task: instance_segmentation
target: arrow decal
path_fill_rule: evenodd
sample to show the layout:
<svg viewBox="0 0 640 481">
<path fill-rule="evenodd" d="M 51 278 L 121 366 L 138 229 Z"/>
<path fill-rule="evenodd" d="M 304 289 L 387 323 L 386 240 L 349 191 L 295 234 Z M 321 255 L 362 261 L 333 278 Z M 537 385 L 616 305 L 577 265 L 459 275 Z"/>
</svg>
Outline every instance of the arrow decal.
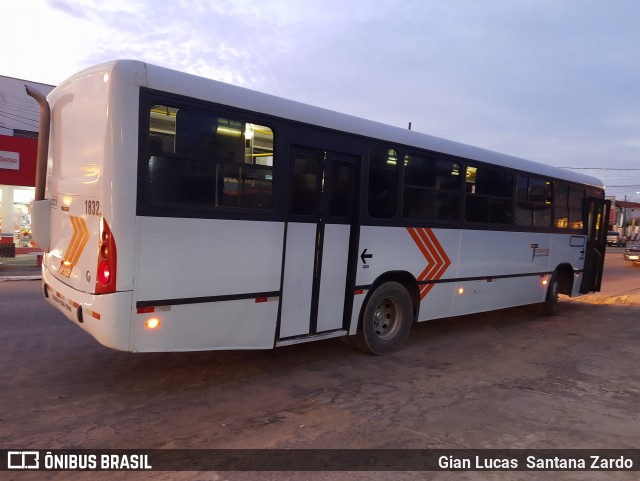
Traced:
<svg viewBox="0 0 640 481">
<path fill-rule="evenodd" d="M 65 252 L 65 256 L 60 266 L 59 273 L 68 277 L 69 277 L 73 268 L 77 263 L 89 239 L 90 234 L 88 228 L 84 219 L 80 217 L 70 216 L 73 232 L 69 245 Z"/>
<path fill-rule="evenodd" d="M 365 248 L 360 256 L 363 263 L 366 264 L 367 264 L 366 259 L 370 259 L 374 256 L 371 254 L 367 254 L 367 249 Z"/>
<path fill-rule="evenodd" d="M 427 266 L 417 279 L 420 282 L 439 280 L 451 264 L 451 262 L 442 246 L 431 229 L 427 228 L 407 228 L 408 232 L 423 255 L 427 262 Z M 429 282 L 420 285 L 420 300 L 424 299 L 428 293 L 434 286 L 434 282 Z"/>
</svg>

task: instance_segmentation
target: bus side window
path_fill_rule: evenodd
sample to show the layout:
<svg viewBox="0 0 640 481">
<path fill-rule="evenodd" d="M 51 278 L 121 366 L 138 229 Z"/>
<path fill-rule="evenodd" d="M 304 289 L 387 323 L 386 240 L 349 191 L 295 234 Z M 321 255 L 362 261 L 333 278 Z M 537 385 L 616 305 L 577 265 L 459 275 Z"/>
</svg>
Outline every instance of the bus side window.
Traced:
<svg viewBox="0 0 640 481">
<path fill-rule="evenodd" d="M 554 206 L 555 227 L 561 229 L 565 229 L 569 227 L 569 213 L 568 209 L 569 187 L 567 184 L 557 182 L 555 187 Z"/>
<path fill-rule="evenodd" d="M 475 222 L 495 224 L 511 224 L 513 220 L 513 174 L 505 170 L 468 166 L 466 172 L 465 220 L 469 222 Z"/>
<path fill-rule="evenodd" d="M 578 231 L 582 231 L 584 226 L 583 219 L 583 203 L 585 196 L 584 188 L 571 186 L 569 190 L 569 228 Z"/>
<path fill-rule="evenodd" d="M 517 178 L 516 191 L 515 224 L 519 226 L 540 228 L 543 229 L 551 227 L 552 186 L 551 182 L 540 178 L 519 174 Z"/>
<path fill-rule="evenodd" d="M 178 109 L 164 105 L 153 105 L 150 111 L 150 121 L 148 142 L 150 153 L 157 155 L 163 153 L 175 153 L 175 149 Z M 183 114 L 183 118 L 189 113 L 185 110 Z"/>
<path fill-rule="evenodd" d="M 583 216 L 583 201 L 585 197 L 585 192 L 584 188 L 571 186 L 561 182 L 557 182 L 555 188 L 554 209 L 555 227 L 561 229 L 568 229 L 582 232 L 584 227 Z"/>
<path fill-rule="evenodd" d="M 370 216 L 374 218 L 392 218 L 396 215 L 397 193 L 397 185 L 398 155 L 396 150 L 380 146 L 375 146 L 370 149 L 369 160 L 368 203 L 368 211 Z"/>
<path fill-rule="evenodd" d="M 459 164 L 447 159 L 434 158 L 411 155 L 404 155 L 404 161 L 403 216 L 408 219 L 421 219 L 455 221 L 459 219 L 461 177 Z"/>
<path fill-rule="evenodd" d="M 152 202 L 213 208 L 224 207 L 259 209 L 271 209 L 273 202 L 273 131 L 268 127 L 240 120 L 220 117 L 206 110 L 184 109 L 155 104 L 150 110 L 150 123 L 148 141 L 149 157 L 147 166 L 149 183 L 147 191 Z"/>
</svg>

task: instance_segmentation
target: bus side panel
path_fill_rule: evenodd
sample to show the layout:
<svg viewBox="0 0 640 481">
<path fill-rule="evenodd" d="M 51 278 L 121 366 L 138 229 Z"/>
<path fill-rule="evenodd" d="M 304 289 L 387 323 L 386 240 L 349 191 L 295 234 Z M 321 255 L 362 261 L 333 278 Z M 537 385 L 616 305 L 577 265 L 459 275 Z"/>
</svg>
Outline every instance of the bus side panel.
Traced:
<svg viewBox="0 0 640 481">
<path fill-rule="evenodd" d="M 516 232 L 473 230 L 462 230 L 458 275 L 459 280 L 455 285 L 455 294 L 452 316 L 542 302 L 546 292 L 546 285 L 542 282 L 549 277 L 549 263 L 552 234 L 529 232 Z"/>
<path fill-rule="evenodd" d="M 385 273 L 403 271 L 410 273 L 418 282 L 421 302 L 418 320 L 422 321 L 458 315 L 542 302 L 546 293 L 546 281 L 553 270 L 550 260 L 552 235 L 547 233 L 415 228 L 376 227 L 366 226 L 361 228 L 360 251 L 373 256 L 359 261 L 357 277 L 357 286 L 369 286 Z"/>
<path fill-rule="evenodd" d="M 546 286 L 541 283 L 541 279 L 547 279 L 551 276 L 527 276 L 523 277 L 502 278 L 468 281 L 457 283 L 452 311 L 452 315 L 456 316 L 488 311 L 542 302 L 546 292 Z"/>
<path fill-rule="evenodd" d="M 419 320 L 434 319 L 449 316 L 451 311 L 453 287 L 451 283 L 436 284 L 437 280 L 455 279 L 458 268 L 457 263 L 460 231 L 456 230 L 418 228 L 363 226 L 361 230 L 356 286 L 370 286 L 381 276 L 390 272 L 408 272 L 418 281 L 421 292 L 421 302 Z"/>
<path fill-rule="evenodd" d="M 587 242 L 586 236 L 581 235 L 561 234 L 555 234 L 552 240 L 550 260 L 550 267 L 553 271 L 559 264 L 566 263 L 570 264 L 574 271 L 573 283 L 571 297 L 580 296 L 580 287 L 583 275 L 582 270 L 584 267 Z"/>
<path fill-rule="evenodd" d="M 418 322 L 442 318 L 451 316 L 454 299 L 454 283 L 447 282 L 447 283 L 434 284 L 429 287 L 424 286 L 421 290 L 421 298 Z"/>
<path fill-rule="evenodd" d="M 217 350 L 238 349 L 273 349 L 278 305 L 277 297 L 265 302 L 257 302 L 253 299 L 238 300 L 180 305 L 175 305 L 165 310 L 160 308 L 157 312 L 134 314 L 132 325 L 132 351 L 137 352 Z M 157 318 L 160 323 L 156 329 L 148 329 L 145 324 L 151 318 Z"/>
<path fill-rule="evenodd" d="M 228 295 L 242 295 L 254 293 L 279 291 L 282 258 L 284 223 L 205 219 L 138 217 L 138 270 L 135 295 L 137 301 L 177 299 Z"/>
<path fill-rule="evenodd" d="M 549 271 L 549 259 L 551 243 L 551 234 L 531 232 L 518 232 L 475 230 L 462 230 L 458 278 L 465 278 L 481 276 L 485 277 L 505 275 L 517 275 L 544 272 Z"/>
<path fill-rule="evenodd" d="M 160 331 L 164 329 L 174 337 L 164 338 L 159 335 L 153 339 L 141 336 L 141 325 L 147 317 L 136 316 L 133 326 L 136 350 L 170 350 L 210 349 L 229 347 L 256 348 L 273 347 L 277 318 L 278 295 L 270 297 L 268 302 L 255 302 L 257 298 L 269 293 L 279 293 L 280 287 L 284 224 L 275 222 L 242 221 L 207 219 L 138 217 L 138 264 L 134 297 L 134 307 L 140 302 L 159 305 Z"/>
</svg>

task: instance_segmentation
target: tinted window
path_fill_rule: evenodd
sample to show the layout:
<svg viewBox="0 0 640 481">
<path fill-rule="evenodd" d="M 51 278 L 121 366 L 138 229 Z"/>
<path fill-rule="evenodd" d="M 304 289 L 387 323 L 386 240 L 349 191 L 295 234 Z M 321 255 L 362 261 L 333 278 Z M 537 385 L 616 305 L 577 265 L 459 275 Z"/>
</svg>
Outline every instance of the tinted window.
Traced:
<svg viewBox="0 0 640 481">
<path fill-rule="evenodd" d="M 396 150 L 385 147 L 377 146 L 371 148 L 369 158 L 368 206 L 369 216 L 376 218 L 390 218 L 395 217 L 397 201 L 397 182 L 398 156 Z"/>
<path fill-rule="evenodd" d="M 413 155 L 405 155 L 404 162 L 403 216 L 409 219 L 454 220 L 459 219 L 460 203 L 461 170 L 459 164 L 449 160 Z"/>
<path fill-rule="evenodd" d="M 507 170 L 491 169 L 482 167 L 468 166 L 465 175 L 466 190 L 465 201 L 465 220 L 469 222 L 479 222 L 495 224 L 511 224 L 513 219 L 513 197 L 514 183 L 513 174 Z"/>
<path fill-rule="evenodd" d="M 569 229 L 583 231 L 583 203 L 585 195 L 583 188 L 574 187 L 570 187 L 569 194 Z"/>
<path fill-rule="evenodd" d="M 555 187 L 554 208 L 555 227 L 562 229 L 569 229 L 578 231 L 582 231 L 584 226 L 583 219 L 583 203 L 585 195 L 584 189 L 580 187 L 575 187 L 561 182 L 557 182 Z"/>
<path fill-rule="evenodd" d="M 569 189 L 568 185 L 561 183 L 556 183 L 554 201 L 554 209 L 555 227 L 562 229 L 568 228 L 569 223 L 568 216 L 568 205 Z"/>
<path fill-rule="evenodd" d="M 552 186 L 551 182 L 540 178 L 523 175 L 518 175 L 516 186 L 515 224 L 519 226 L 528 227 L 547 228 L 551 227 Z"/>
<path fill-rule="evenodd" d="M 220 207 L 262 209 L 271 208 L 273 200 L 273 131 L 268 127 L 240 119 L 231 119 L 209 112 L 155 104 L 150 111 L 148 178 L 147 193 L 152 202 L 188 205 L 211 208 Z"/>
</svg>

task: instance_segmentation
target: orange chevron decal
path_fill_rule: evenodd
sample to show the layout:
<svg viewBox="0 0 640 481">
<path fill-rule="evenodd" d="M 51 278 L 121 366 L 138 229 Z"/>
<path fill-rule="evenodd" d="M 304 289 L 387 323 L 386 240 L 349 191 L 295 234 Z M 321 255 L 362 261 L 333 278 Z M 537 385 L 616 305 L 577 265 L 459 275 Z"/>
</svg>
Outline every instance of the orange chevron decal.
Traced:
<svg viewBox="0 0 640 481">
<path fill-rule="evenodd" d="M 84 219 L 80 217 L 70 216 L 73 232 L 69 245 L 66 250 L 64 259 L 61 263 L 59 270 L 60 274 L 70 277 L 71 271 L 78 261 L 88 241 L 90 236 L 88 228 Z"/>
<path fill-rule="evenodd" d="M 451 262 L 432 230 L 428 228 L 407 228 L 408 231 L 415 243 L 427 261 L 426 267 L 417 279 L 419 281 L 435 281 L 441 278 L 451 264 Z M 433 287 L 434 283 L 420 284 L 420 300 L 424 299 L 428 293 Z"/>
</svg>

